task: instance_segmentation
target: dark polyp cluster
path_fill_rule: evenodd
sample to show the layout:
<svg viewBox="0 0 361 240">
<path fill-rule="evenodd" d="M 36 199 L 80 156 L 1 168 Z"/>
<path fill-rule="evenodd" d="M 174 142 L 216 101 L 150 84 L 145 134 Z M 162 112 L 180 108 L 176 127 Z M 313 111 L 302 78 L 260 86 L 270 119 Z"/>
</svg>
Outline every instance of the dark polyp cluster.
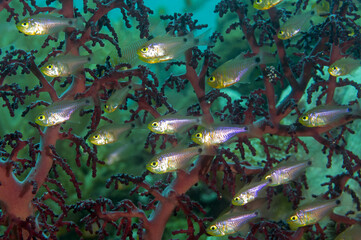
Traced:
<svg viewBox="0 0 361 240">
<path fill-rule="evenodd" d="M 243 186 L 267 179 L 265 175 L 284 163 L 292 164 L 291 155 L 298 154 L 307 158 L 324 155 L 325 164 L 320 164 L 321 159 L 312 159 L 312 167 L 327 171 L 340 166 L 341 171 L 323 173 L 327 180 L 306 178 L 307 171 L 284 184 L 267 188 L 260 202 L 257 220 L 249 222 L 247 234 L 236 232 L 228 239 L 292 239 L 332 239 L 343 230 L 359 222 L 358 213 L 361 209 L 360 193 L 353 186 L 361 184 L 361 159 L 348 138 L 358 131 L 350 123 L 360 121 L 359 99 L 341 104 L 340 95 L 336 90 L 352 89 L 356 97 L 361 99 L 361 85 L 352 74 L 342 78 L 327 74 L 327 68 L 344 57 L 360 60 L 361 44 L 359 1 L 344 0 L 288 1 L 264 11 L 257 10 L 251 5 L 260 1 L 217 0 L 213 14 L 220 18 L 217 28 L 213 29 L 195 19 L 192 13 L 171 13 L 158 17 L 165 29 L 151 31 L 150 16 L 155 12 L 141 0 L 83 0 L 81 9 L 76 8 L 73 0 L 46 0 L 46 7 L 34 0 L 26 1 L 0 0 L 0 12 L 7 22 L 16 24 L 30 16 L 62 16 L 61 19 L 74 18 L 85 22 L 83 27 L 66 27 L 60 35 L 49 33 L 39 41 L 37 36 L 25 36 L 27 41 L 38 41 L 38 48 L 29 50 L 19 44 L 0 50 L 0 95 L 2 110 L 0 149 L 0 239 L 56 239 L 65 237 L 104 239 L 142 239 L 153 240 L 170 238 L 195 239 L 205 238 L 210 223 L 223 213 L 251 209 L 252 205 L 235 207 L 229 201 Z M 188 141 L 193 134 L 203 128 L 212 130 L 214 126 L 241 126 L 246 129 L 226 143 L 201 145 L 198 160 L 161 178 L 147 170 L 145 166 L 151 155 L 180 146 L 186 148 L 197 145 Z M 138 59 L 137 51 L 145 41 L 157 39 L 160 34 L 170 38 L 184 37 L 184 45 L 190 36 L 208 35 L 209 43 L 187 49 L 180 56 L 165 63 L 149 64 Z M 347 210 L 345 214 L 330 212 L 327 226 L 317 223 L 292 230 L 285 219 L 305 202 L 320 201 L 336 198 Z M 256 71 L 250 73 L 251 82 L 225 89 L 209 88 L 207 83 L 215 70 L 224 63 L 240 55 L 245 60 L 254 58 L 257 63 Z M 76 102 L 86 98 L 91 104 L 75 111 L 76 119 L 44 128 L 34 119 L 35 112 L 72 100 Z M 147 130 L 147 123 L 164 115 L 177 117 L 186 116 L 202 119 L 195 125 L 175 135 L 159 134 Z M 48 79 L 41 70 L 53 59 L 70 56 L 83 56 L 87 53 L 91 61 L 68 76 Z M 306 111 L 316 106 L 335 109 L 336 105 L 348 112 L 337 121 L 321 126 L 307 126 L 299 121 Z M 130 124 L 132 129 L 119 138 L 119 150 L 91 144 L 91 139 L 103 125 Z M 294 38 L 281 40 L 277 35 L 283 25 L 297 15 L 306 13 L 311 7 L 316 14 L 322 10 L 321 20 L 313 21 Z M 113 116 L 104 112 L 103 107 L 116 92 L 129 88 Z M 286 206 L 277 221 L 268 215 L 281 204 Z M 120 158 L 124 162 L 115 164 L 104 156 L 105 152 Z M 354 206 L 344 206 L 342 197 L 348 197 Z M 324 187 L 324 192 L 310 192 L 313 186 Z M 265 56 L 276 59 L 272 64 L 262 62 Z M 119 14 L 117 22 L 108 14 L 113 10 Z M 13 132 L 9 129 L 16 124 L 21 127 Z M 314 152 L 313 142 L 318 142 L 320 147 Z M 126 26 L 121 36 L 118 26 Z M 137 40 L 131 39 L 129 32 L 135 33 Z M 136 164 L 142 168 L 132 169 Z"/>
</svg>

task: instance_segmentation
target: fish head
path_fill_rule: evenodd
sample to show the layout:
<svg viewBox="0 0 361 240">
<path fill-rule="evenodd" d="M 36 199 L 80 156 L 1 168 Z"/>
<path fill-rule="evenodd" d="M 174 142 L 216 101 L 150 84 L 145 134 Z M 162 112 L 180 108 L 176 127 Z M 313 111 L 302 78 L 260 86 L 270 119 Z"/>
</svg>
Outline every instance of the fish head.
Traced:
<svg viewBox="0 0 361 240">
<path fill-rule="evenodd" d="M 46 75 L 50 77 L 56 77 L 65 76 L 68 74 L 65 74 L 65 68 L 63 64 L 59 62 L 47 62 L 46 65 L 40 68 L 41 72 Z"/>
<path fill-rule="evenodd" d="M 211 235 L 212 236 L 223 236 L 226 234 L 223 231 L 222 226 L 218 223 L 217 222 L 212 224 L 206 229 L 207 234 Z"/>
<path fill-rule="evenodd" d="M 108 113 L 111 113 L 115 111 L 118 107 L 118 105 L 113 103 L 106 103 L 104 106 L 104 111 Z"/>
<path fill-rule="evenodd" d="M 17 29 L 21 32 L 27 35 L 39 35 L 37 29 L 37 24 L 36 24 L 34 19 L 30 17 L 25 19 L 16 24 Z"/>
<path fill-rule="evenodd" d="M 166 121 L 160 120 L 154 120 L 148 124 L 148 129 L 155 133 L 160 134 L 173 134 L 174 132 L 173 130 L 172 132 Z"/>
<path fill-rule="evenodd" d="M 151 172 L 154 173 L 159 174 L 166 173 L 167 171 L 167 167 L 164 161 L 161 161 L 161 160 L 157 158 L 154 158 L 149 161 L 150 162 L 146 165 L 146 169 Z"/>
<path fill-rule="evenodd" d="M 272 1 L 273 0 L 255 0 L 253 4 L 253 7 L 259 10 L 266 10 L 272 7 L 273 6 Z"/>
<path fill-rule="evenodd" d="M 195 143 L 200 144 L 205 144 L 205 132 L 203 129 L 202 131 L 198 131 L 194 133 L 191 137 L 191 138 Z"/>
<path fill-rule="evenodd" d="M 35 123 L 41 126 L 46 126 L 46 127 L 55 125 L 57 124 L 52 113 L 45 111 L 36 116 Z"/>
<path fill-rule="evenodd" d="M 306 224 L 304 224 L 301 218 L 297 212 L 295 213 L 289 217 L 286 221 L 289 225 L 291 229 L 291 230 L 295 230 L 299 228 L 300 227 L 306 226 Z"/>
<path fill-rule="evenodd" d="M 344 75 L 342 70 L 343 69 L 333 64 L 328 68 L 328 70 L 329 74 L 336 77 Z"/>
<path fill-rule="evenodd" d="M 137 53 L 140 59 L 145 62 L 148 63 L 157 63 L 169 60 L 173 59 L 172 58 L 172 56 L 167 56 L 164 45 L 160 43 L 146 43 L 137 49 Z"/>
<path fill-rule="evenodd" d="M 277 34 L 277 37 L 282 40 L 285 40 L 291 38 L 291 37 L 286 30 L 282 29 L 280 29 Z"/>
<path fill-rule="evenodd" d="M 223 76 L 221 74 L 213 73 L 212 74 L 207 80 L 208 85 L 212 87 L 213 88 L 221 88 L 225 87 L 223 85 Z"/>
<path fill-rule="evenodd" d="M 245 194 L 241 193 L 240 195 L 236 196 L 232 199 L 232 204 L 238 206 L 242 206 L 246 204 L 247 202 L 247 200 Z"/>
<path fill-rule="evenodd" d="M 305 113 L 299 117 L 298 122 L 307 127 L 313 127 L 312 120 L 312 118 L 309 112 L 307 112 Z"/>
<path fill-rule="evenodd" d="M 111 137 L 106 132 L 99 130 L 96 131 L 90 135 L 88 139 L 90 143 L 94 144 L 95 145 L 104 145 L 113 142 Z"/>
</svg>

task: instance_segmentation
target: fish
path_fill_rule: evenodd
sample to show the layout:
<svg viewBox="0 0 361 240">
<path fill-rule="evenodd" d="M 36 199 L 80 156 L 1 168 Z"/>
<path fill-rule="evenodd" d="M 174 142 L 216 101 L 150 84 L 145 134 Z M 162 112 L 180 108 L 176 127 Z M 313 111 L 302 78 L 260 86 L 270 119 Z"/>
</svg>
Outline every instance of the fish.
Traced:
<svg viewBox="0 0 361 240">
<path fill-rule="evenodd" d="M 167 114 L 167 115 L 159 117 L 152 121 L 148 124 L 148 129 L 155 133 L 160 134 L 173 134 L 177 132 L 180 132 L 194 125 L 198 125 L 202 124 L 202 117 L 186 116 L 182 116 L 175 114 Z"/>
<path fill-rule="evenodd" d="M 104 145 L 116 142 L 121 134 L 130 132 L 128 131 L 135 127 L 135 123 L 128 123 L 126 124 L 114 124 L 106 125 L 97 129 L 96 131 L 89 135 L 89 139 L 88 137 L 89 142 L 95 145 Z"/>
<path fill-rule="evenodd" d="M 333 76 L 338 77 L 346 75 L 351 73 L 357 69 L 361 65 L 361 61 L 358 59 L 354 59 L 350 57 L 344 57 L 334 62 L 328 69 L 329 74 Z"/>
<path fill-rule="evenodd" d="M 314 14 L 313 10 L 309 12 L 305 13 L 300 13 L 289 18 L 280 28 L 277 35 L 279 39 L 284 40 L 285 40 L 289 39 L 293 37 L 297 34 L 305 29 L 311 18 Z"/>
<path fill-rule="evenodd" d="M 274 57 L 267 53 L 263 52 L 255 56 L 247 58 L 242 54 L 238 55 L 237 57 L 226 62 L 217 68 L 210 76 L 207 80 L 208 85 L 214 88 L 220 89 L 231 86 L 239 82 L 242 83 L 250 83 L 249 75 L 255 68 L 261 64 L 268 64 L 273 63 L 276 61 Z"/>
<path fill-rule="evenodd" d="M 349 227 L 344 231 L 339 234 L 335 239 L 336 240 L 359 240 L 361 235 L 361 227 L 359 223 L 357 223 Z"/>
<path fill-rule="evenodd" d="M 75 29 L 84 30 L 85 26 L 85 21 L 82 17 L 76 18 L 65 18 L 59 15 L 53 13 L 48 14 L 40 14 L 31 16 L 20 21 L 16 26 L 19 31 L 27 35 L 44 35 L 48 34 L 56 36 L 59 32 L 64 31 L 68 27 L 77 28 Z"/>
<path fill-rule="evenodd" d="M 173 36 L 169 33 L 164 35 L 155 37 L 140 46 L 137 50 L 137 54 L 142 61 L 151 64 L 163 62 L 177 59 L 183 55 L 184 55 L 185 51 L 196 46 L 206 45 L 210 45 L 210 40 L 204 40 L 205 36 L 208 34 L 208 31 L 195 38 L 192 31 L 186 35 L 182 36 Z"/>
<path fill-rule="evenodd" d="M 221 144 L 226 142 L 238 134 L 248 132 L 248 127 L 246 126 L 219 126 L 209 129 L 205 128 L 201 128 L 201 129 L 196 131 L 191 137 L 191 138 L 195 143 L 199 144 L 212 145 L 216 145 Z"/>
<path fill-rule="evenodd" d="M 67 55 L 60 55 L 51 59 L 42 67 L 40 69 L 42 73 L 50 77 L 66 77 L 77 73 L 81 70 L 83 69 L 84 64 L 92 62 L 93 57 L 92 55 L 84 56 L 76 56 L 69 54 Z"/>
<path fill-rule="evenodd" d="M 198 155 L 205 154 L 205 149 L 196 145 L 195 147 L 191 147 L 187 148 L 179 147 L 178 148 L 166 151 L 155 156 L 146 164 L 146 169 L 153 173 L 160 174 L 176 171 L 179 169 L 184 169 L 189 166 L 192 162 L 191 160 Z"/>
<path fill-rule="evenodd" d="M 283 1 L 284 0 L 255 0 L 253 4 L 253 7 L 259 10 L 267 10 L 277 5 Z"/>
<path fill-rule="evenodd" d="M 301 162 L 292 161 L 287 161 L 289 162 L 279 164 L 277 167 L 268 172 L 264 178 L 266 180 L 270 180 L 269 184 L 267 185 L 272 186 L 276 186 L 288 183 L 288 182 L 292 181 L 302 174 L 305 170 L 308 167 L 312 165 L 312 161 L 308 160 L 304 161 L 299 161 Z"/>
<path fill-rule="evenodd" d="M 286 221 L 289 225 L 292 230 L 296 230 L 300 227 L 302 227 L 314 224 L 318 222 L 323 218 L 332 212 L 332 211 L 336 206 L 340 205 L 341 201 L 338 199 L 334 199 L 332 200 L 316 201 L 310 204 L 305 205 L 298 208 Z"/>
<path fill-rule="evenodd" d="M 270 180 L 263 180 L 263 181 L 252 183 L 245 186 L 236 193 L 232 200 L 232 204 L 238 206 L 242 206 L 260 197 L 264 197 L 266 196 L 265 191 L 270 182 Z"/>
<path fill-rule="evenodd" d="M 64 122 L 70 119 L 71 115 L 77 110 L 78 110 L 83 107 L 87 106 L 92 105 L 92 99 L 90 98 L 81 98 L 83 99 L 73 100 L 65 100 L 57 102 L 49 106 L 35 118 L 35 123 L 41 126 L 53 126 Z"/>
<path fill-rule="evenodd" d="M 241 230 L 247 223 L 260 217 L 260 215 L 258 211 L 246 211 L 242 212 L 235 210 L 237 211 L 229 212 L 221 216 L 211 223 L 209 227 L 206 230 L 207 234 L 219 237 L 219 236 L 223 236 L 235 233 Z"/>
<path fill-rule="evenodd" d="M 118 107 L 119 106 L 123 104 L 130 90 L 137 90 L 141 89 L 142 85 L 134 84 L 132 83 L 120 89 L 116 89 L 109 98 L 104 106 L 104 111 L 108 113 L 111 113 L 115 111 Z"/>
<path fill-rule="evenodd" d="M 307 111 L 300 116 L 298 120 L 303 126 L 310 127 L 322 127 L 335 124 L 342 119 L 348 117 L 361 117 L 361 111 L 359 103 L 352 106 L 327 105 L 318 106 L 312 109 Z M 350 118 L 350 121 L 354 119 Z"/>
<path fill-rule="evenodd" d="M 316 10 L 317 15 L 324 17 L 328 17 L 326 16 L 330 14 L 330 6 L 329 2 L 328 2 L 325 0 L 321 0 L 318 4 L 317 1 L 313 4 L 312 5 L 311 7 Z"/>
</svg>

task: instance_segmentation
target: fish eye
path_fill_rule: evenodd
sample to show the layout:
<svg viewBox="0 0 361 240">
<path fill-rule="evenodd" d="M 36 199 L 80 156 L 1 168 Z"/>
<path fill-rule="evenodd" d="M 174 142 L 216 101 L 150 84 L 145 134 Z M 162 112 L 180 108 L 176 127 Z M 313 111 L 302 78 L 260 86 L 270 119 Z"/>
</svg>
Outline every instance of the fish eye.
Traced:
<svg viewBox="0 0 361 240">
<path fill-rule="evenodd" d="M 239 201 L 240 199 L 240 197 L 236 197 L 235 196 L 234 201 Z"/>
<path fill-rule="evenodd" d="M 152 125 L 153 127 L 157 127 L 159 124 L 157 122 L 153 122 Z"/>
<path fill-rule="evenodd" d="M 284 31 L 280 30 L 279 33 L 281 35 L 285 34 L 284 33 Z"/>
<path fill-rule="evenodd" d="M 256 4 L 261 4 L 262 2 L 262 0 L 256 0 Z"/>
<path fill-rule="evenodd" d="M 303 121 L 307 121 L 308 120 L 308 116 L 303 116 L 302 119 Z"/>
<path fill-rule="evenodd" d="M 97 135 L 94 135 L 93 138 L 95 139 L 97 139 L 101 136 Z"/>
<path fill-rule="evenodd" d="M 208 81 L 209 79 L 209 82 L 214 82 L 215 81 L 215 77 L 214 76 L 210 76 L 212 77 L 209 77 Z"/>
<path fill-rule="evenodd" d="M 157 161 L 153 161 L 153 163 L 152 161 L 150 165 L 154 167 L 158 166 L 158 162 Z"/>
<path fill-rule="evenodd" d="M 211 227 L 210 225 L 210 230 L 216 230 L 217 228 L 217 226 L 216 225 L 212 225 Z"/>
<path fill-rule="evenodd" d="M 141 47 L 141 52 L 145 53 L 148 52 L 148 47 L 143 47 L 142 49 Z"/>
<path fill-rule="evenodd" d="M 200 133 L 198 133 L 194 136 L 197 138 L 201 138 L 202 136 L 202 134 Z"/>
<path fill-rule="evenodd" d="M 107 105 L 103 106 L 107 109 L 110 107 Z"/>
<path fill-rule="evenodd" d="M 24 27 L 27 27 L 28 25 L 28 23 L 27 22 L 23 22 L 21 25 Z"/>
<path fill-rule="evenodd" d="M 45 120 L 45 116 L 43 115 L 39 115 L 38 118 L 40 120 Z"/>
<path fill-rule="evenodd" d="M 52 69 L 53 67 L 54 66 L 50 64 L 46 66 L 48 69 Z"/>
<path fill-rule="evenodd" d="M 295 215 L 293 217 L 292 215 L 290 219 L 291 221 L 295 221 L 299 218 Z"/>
</svg>

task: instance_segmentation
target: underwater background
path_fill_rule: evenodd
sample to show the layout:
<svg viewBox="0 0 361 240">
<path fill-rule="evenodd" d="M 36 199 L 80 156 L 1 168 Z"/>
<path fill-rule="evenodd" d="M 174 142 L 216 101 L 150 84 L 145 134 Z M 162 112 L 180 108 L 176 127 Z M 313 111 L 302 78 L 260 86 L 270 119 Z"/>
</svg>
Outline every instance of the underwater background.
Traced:
<svg viewBox="0 0 361 240">
<path fill-rule="evenodd" d="M 0 239 L 360 239 L 360 146 L 361 86 L 359 82 L 361 41 L 360 24 L 360 2 L 356 0 L 254 0 L 178 0 L 174 1 L 130 0 L 2 0 L 0 4 L 0 116 Z"/>
</svg>

